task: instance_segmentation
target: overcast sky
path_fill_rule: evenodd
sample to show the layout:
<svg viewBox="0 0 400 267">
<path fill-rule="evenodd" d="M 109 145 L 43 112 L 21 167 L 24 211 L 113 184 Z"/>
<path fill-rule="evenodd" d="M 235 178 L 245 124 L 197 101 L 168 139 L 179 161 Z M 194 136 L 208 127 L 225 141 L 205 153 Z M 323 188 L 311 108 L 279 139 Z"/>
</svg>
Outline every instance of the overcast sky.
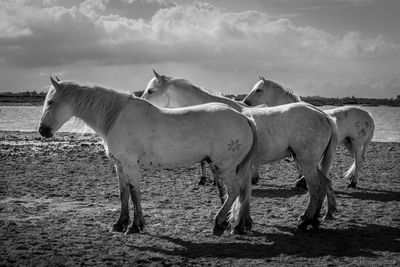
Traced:
<svg viewBox="0 0 400 267">
<path fill-rule="evenodd" d="M 280 83 L 301 95 L 376 97 L 395 97 L 400 94 L 400 0 L 213 0 L 203 1 L 161 0 L 0 0 L 0 91 L 19 91 L 32 90 L 43 91 L 45 86 L 49 84 L 49 75 L 57 75 L 63 79 L 91 82 L 121 90 L 143 90 L 152 75 L 153 67 L 161 74 L 185 78 L 200 86 L 216 92 L 237 94 L 248 93 L 260 75 Z"/>
</svg>

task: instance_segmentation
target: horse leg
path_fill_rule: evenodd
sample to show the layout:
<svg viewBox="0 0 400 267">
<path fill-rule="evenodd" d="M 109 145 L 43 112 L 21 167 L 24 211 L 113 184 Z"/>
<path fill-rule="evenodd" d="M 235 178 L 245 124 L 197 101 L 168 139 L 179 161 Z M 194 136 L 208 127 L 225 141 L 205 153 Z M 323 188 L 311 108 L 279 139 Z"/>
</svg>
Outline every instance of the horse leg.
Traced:
<svg viewBox="0 0 400 267">
<path fill-rule="evenodd" d="M 357 149 L 354 144 L 355 140 L 353 140 L 348 137 L 344 139 L 343 143 L 346 148 L 351 156 L 354 158 L 354 161 L 347 171 L 344 174 L 344 178 L 349 181 L 348 188 L 355 187 L 356 187 L 356 184 L 353 183 L 353 181 L 355 173 L 356 165 L 356 161 L 355 150 Z"/>
<path fill-rule="evenodd" d="M 240 184 L 237 182 L 233 180 L 226 179 L 227 175 L 227 174 L 223 173 L 225 174 L 218 177 L 223 179 L 218 179 L 218 181 L 226 186 L 227 194 L 228 196 L 217 214 L 215 218 L 215 223 L 213 231 L 213 234 L 219 236 L 223 234 L 224 230 L 228 229 L 229 225 L 227 219 L 230 208 L 231 209 L 232 205 L 238 196 L 239 194 L 240 188 Z M 235 175 L 232 172 L 231 175 Z"/>
<path fill-rule="evenodd" d="M 133 166 L 128 166 L 126 169 L 126 173 L 128 180 L 129 187 L 132 203 L 133 201 L 134 213 L 134 220 L 125 233 L 126 234 L 139 233 L 137 232 L 143 231 L 145 223 L 144 217 L 142 212 L 141 201 L 140 183 L 139 174 L 139 168 L 138 164 Z"/>
<path fill-rule="evenodd" d="M 333 212 L 337 211 L 336 204 L 336 202 L 332 185 L 331 179 L 330 179 L 323 173 L 319 173 L 319 174 L 321 181 L 324 181 L 326 189 L 327 199 L 327 211 L 323 218 L 323 220 L 332 220 L 334 219 L 333 214 Z"/>
<path fill-rule="evenodd" d="M 251 181 L 253 185 L 254 185 L 258 184 L 260 177 L 259 170 L 259 166 L 253 165 L 252 164 L 251 171 Z"/>
<path fill-rule="evenodd" d="M 354 175 L 350 176 L 350 182 L 348 186 L 348 188 L 356 188 L 357 182 L 358 174 L 362 166 L 363 159 L 362 150 L 360 146 L 355 149 L 355 160 L 353 165 L 355 165 L 354 169 L 353 174 Z"/>
<path fill-rule="evenodd" d="M 219 173 L 218 168 L 213 165 L 214 164 L 209 164 L 210 169 L 213 174 L 214 178 L 214 182 L 216 185 L 218 189 L 219 195 L 220 201 L 221 199 L 221 204 L 223 205 L 227 197 L 227 190 L 223 183 L 222 184 L 219 178 Z"/>
<path fill-rule="evenodd" d="M 318 228 L 320 223 L 318 219 L 320 212 L 326 193 L 326 186 L 323 181 L 321 181 L 319 173 L 319 169 L 315 166 L 307 166 L 306 168 L 302 168 L 304 172 L 305 178 L 307 182 L 309 194 L 310 197 L 306 211 L 299 217 L 300 224 L 298 226 L 299 229 L 306 230 L 307 226 L 311 224 L 314 228 Z"/>
<path fill-rule="evenodd" d="M 307 184 L 305 179 L 301 168 L 299 164 L 295 160 L 295 164 L 297 171 L 299 175 L 295 185 L 296 188 L 300 189 L 307 190 Z"/>
<path fill-rule="evenodd" d="M 251 176 L 245 175 L 244 178 L 243 185 L 240 191 L 239 196 L 236 200 L 231 209 L 230 216 L 229 220 L 232 228 L 233 228 L 233 233 L 238 234 L 244 234 L 244 230 L 251 231 L 253 224 L 250 214 L 250 209 L 251 187 L 251 179 L 250 181 Z M 236 221 L 238 222 L 236 226 L 232 226 Z"/>
<path fill-rule="evenodd" d="M 200 180 L 198 181 L 198 185 L 205 185 L 207 181 L 207 179 L 205 167 L 206 162 L 205 161 L 201 161 L 200 164 Z"/>
<path fill-rule="evenodd" d="M 129 224 L 129 197 L 128 182 L 122 170 L 122 167 L 116 164 L 115 165 L 115 166 L 119 182 L 119 186 L 121 205 L 121 210 L 119 218 L 117 222 L 111 227 L 110 232 L 124 232 Z"/>
<path fill-rule="evenodd" d="M 368 147 L 372 139 L 373 135 L 373 129 L 370 129 L 370 132 L 368 136 L 365 140 L 362 146 L 362 148 L 361 150 L 361 145 L 353 149 L 356 151 L 355 156 L 355 169 L 354 174 L 352 177 L 351 182 L 348 186 L 348 187 L 352 187 L 355 188 L 358 180 L 358 176 L 359 172 L 362 167 L 362 164 L 365 159 L 365 154 Z"/>
</svg>

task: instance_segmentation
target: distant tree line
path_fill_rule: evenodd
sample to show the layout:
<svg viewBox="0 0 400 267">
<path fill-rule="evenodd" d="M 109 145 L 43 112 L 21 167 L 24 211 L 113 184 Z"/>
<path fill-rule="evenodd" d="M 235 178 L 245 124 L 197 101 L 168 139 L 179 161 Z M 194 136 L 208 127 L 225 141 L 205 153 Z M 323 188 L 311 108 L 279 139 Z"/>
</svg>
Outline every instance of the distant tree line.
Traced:
<svg viewBox="0 0 400 267">
<path fill-rule="evenodd" d="M 358 98 L 353 96 L 349 97 L 332 97 L 310 96 L 300 96 L 302 101 L 309 103 L 316 106 L 330 105 L 334 106 L 353 105 L 361 105 L 376 106 L 381 105 L 396 106 L 400 106 L 400 94 L 395 98 L 386 99 L 388 98 Z M 238 95 L 224 95 L 227 97 L 238 101 L 242 101 L 247 94 L 240 94 Z"/>
<path fill-rule="evenodd" d="M 388 99 L 386 98 L 358 98 L 353 96 L 349 97 L 332 97 L 310 96 L 301 96 L 301 99 L 306 102 L 316 106 L 329 105 L 337 106 L 348 105 L 365 105 L 374 106 L 381 105 L 396 106 L 400 106 L 400 95 L 397 95 L 397 97 Z M 12 103 L 34 105 L 42 105 L 46 96 L 46 92 L 29 91 L 14 93 L 16 92 L 0 92 L 0 103 Z M 239 101 L 243 100 L 246 94 L 241 94 L 237 95 L 227 94 L 226 97 Z M 135 96 L 140 97 L 143 93 L 143 91 L 135 91 L 134 94 Z"/>
</svg>

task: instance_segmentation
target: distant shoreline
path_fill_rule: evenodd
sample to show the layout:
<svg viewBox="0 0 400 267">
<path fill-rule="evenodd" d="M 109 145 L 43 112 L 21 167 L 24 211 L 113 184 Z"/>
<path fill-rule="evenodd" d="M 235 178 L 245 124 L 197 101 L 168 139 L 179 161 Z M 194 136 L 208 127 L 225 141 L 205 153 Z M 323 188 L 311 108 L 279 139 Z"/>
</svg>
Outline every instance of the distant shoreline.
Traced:
<svg viewBox="0 0 400 267">
<path fill-rule="evenodd" d="M 367 106 L 395 106 L 400 107 L 400 95 L 395 98 L 365 98 L 350 96 L 352 97 L 333 97 L 311 96 L 300 96 L 303 101 L 311 104 L 315 106 L 324 106 L 328 105 L 333 106 L 358 105 Z M 0 106 L 39 106 L 43 105 L 46 95 L 44 92 L 39 93 L 35 91 L 32 92 L 29 91 L 25 92 L 14 93 L 10 92 L 0 92 Z M 225 94 L 226 97 L 240 101 L 247 95 L 245 94 L 239 94 L 235 95 L 229 94 Z M 140 97 L 143 93 L 143 91 L 135 91 L 131 93 L 135 95 L 135 96 Z"/>
</svg>

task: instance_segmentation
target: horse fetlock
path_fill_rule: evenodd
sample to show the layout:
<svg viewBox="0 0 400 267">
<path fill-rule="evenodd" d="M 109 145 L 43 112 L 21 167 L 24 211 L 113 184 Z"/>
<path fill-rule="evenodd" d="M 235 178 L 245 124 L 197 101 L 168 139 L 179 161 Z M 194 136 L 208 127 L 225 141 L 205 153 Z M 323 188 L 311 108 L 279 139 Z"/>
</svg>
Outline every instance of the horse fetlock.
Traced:
<svg viewBox="0 0 400 267">
<path fill-rule="evenodd" d="M 356 188 L 357 183 L 353 181 L 352 181 L 348 184 L 347 188 Z"/>
</svg>

